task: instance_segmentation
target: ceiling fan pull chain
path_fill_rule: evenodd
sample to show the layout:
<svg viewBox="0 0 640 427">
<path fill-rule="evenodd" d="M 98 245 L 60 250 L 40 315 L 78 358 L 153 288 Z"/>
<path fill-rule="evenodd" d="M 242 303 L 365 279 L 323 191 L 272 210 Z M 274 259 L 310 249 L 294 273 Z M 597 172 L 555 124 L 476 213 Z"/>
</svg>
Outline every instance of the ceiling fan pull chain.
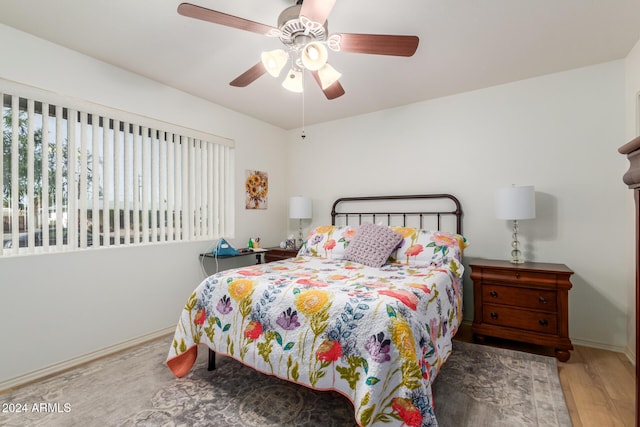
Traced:
<svg viewBox="0 0 640 427">
<path fill-rule="evenodd" d="M 305 132 L 305 87 L 305 71 L 303 70 L 301 74 L 302 76 L 302 85 L 303 89 L 302 94 L 302 130 L 301 137 L 303 141 L 304 141 L 306 137 Z"/>
</svg>

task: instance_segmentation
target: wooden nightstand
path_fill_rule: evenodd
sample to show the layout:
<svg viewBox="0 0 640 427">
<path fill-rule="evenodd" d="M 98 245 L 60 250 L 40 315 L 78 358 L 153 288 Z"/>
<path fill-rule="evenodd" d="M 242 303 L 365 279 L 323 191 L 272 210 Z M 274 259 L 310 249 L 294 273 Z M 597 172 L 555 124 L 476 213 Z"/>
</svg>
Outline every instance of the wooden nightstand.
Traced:
<svg viewBox="0 0 640 427">
<path fill-rule="evenodd" d="M 474 293 L 474 318 L 472 329 L 475 341 L 483 343 L 486 335 L 496 337 L 553 347 L 558 361 L 567 362 L 570 357 L 569 350 L 573 350 L 573 346 L 568 336 L 568 292 L 572 286 L 569 278 L 574 272 L 562 264 L 526 262 L 522 264 L 513 264 L 507 261 L 474 259 L 469 262 Z"/>
<path fill-rule="evenodd" d="M 284 249 L 277 247 L 267 248 L 268 252 L 265 253 L 265 262 L 267 263 L 280 260 L 296 257 L 299 249 Z"/>
</svg>

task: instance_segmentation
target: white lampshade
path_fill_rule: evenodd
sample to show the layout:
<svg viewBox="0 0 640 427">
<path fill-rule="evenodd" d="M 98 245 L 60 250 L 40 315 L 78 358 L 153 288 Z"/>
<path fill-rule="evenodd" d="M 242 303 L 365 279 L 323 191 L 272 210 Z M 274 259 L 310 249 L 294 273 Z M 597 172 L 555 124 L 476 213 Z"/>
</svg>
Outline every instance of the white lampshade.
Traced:
<svg viewBox="0 0 640 427">
<path fill-rule="evenodd" d="M 535 218 L 535 192 L 533 186 L 513 186 L 496 190 L 496 215 L 497 219 L 514 220 L 532 219 Z"/>
<path fill-rule="evenodd" d="M 312 199 L 308 197 L 300 196 L 294 196 L 290 198 L 289 205 L 289 218 L 294 219 L 312 219 Z"/>
<path fill-rule="evenodd" d="M 322 68 L 318 70 L 318 76 L 320 80 L 322 90 L 326 89 L 337 81 L 341 77 L 341 73 L 340 73 L 327 63 Z"/>
<path fill-rule="evenodd" d="M 293 69 L 290 69 L 281 85 L 286 89 L 293 92 L 299 93 L 303 92 L 302 73 L 301 71 L 297 71 Z"/>
<path fill-rule="evenodd" d="M 282 69 L 286 63 L 288 59 L 288 54 L 284 50 L 280 49 L 270 51 L 266 52 L 262 52 L 261 57 L 262 62 L 264 66 L 268 73 L 274 77 L 278 77 Z"/>
<path fill-rule="evenodd" d="M 303 49 L 301 53 L 301 58 L 302 62 L 307 69 L 313 71 L 319 70 L 326 64 L 328 57 L 328 53 L 326 48 L 322 42 L 314 41 L 307 44 Z"/>
</svg>

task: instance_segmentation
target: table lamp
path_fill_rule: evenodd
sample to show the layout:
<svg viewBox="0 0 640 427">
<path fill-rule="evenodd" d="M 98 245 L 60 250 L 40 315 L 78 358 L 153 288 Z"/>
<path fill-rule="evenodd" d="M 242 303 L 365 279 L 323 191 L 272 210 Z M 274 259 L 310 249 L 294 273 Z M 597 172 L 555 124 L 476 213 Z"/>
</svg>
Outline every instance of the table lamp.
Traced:
<svg viewBox="0 0 640 427">
<path fill-rule="evenodd" d="M 535 192 L 533 186 L 513 186 L 496 190 L 496 215 L 498 219 L 513 220 L 512 248 L 511 255 L 511 263 L 519 264 L 524 262 L 519 246 L 518 235 L 518 220 L 531 219 L 535 218 Z"/>
<path fill-rule="evenodd" d="M 289 205 L 289 219 L 299 219 L 299 232 L 298 239 L 296 243 L 298 248 L 302 246 L 303 242 L 302 227 L 302 219 L 312 219 L 312 199 L 304 196 L 294 196 L 290 198 Z"/>
</svg>

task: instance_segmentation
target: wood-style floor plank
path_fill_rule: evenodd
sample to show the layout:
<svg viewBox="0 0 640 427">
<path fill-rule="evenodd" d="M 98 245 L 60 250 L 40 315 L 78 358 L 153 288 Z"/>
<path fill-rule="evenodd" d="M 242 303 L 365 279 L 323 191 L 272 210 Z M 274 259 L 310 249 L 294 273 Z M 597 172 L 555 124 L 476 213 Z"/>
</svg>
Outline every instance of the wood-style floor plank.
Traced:
<svg viewBox="0 0 640 427">
<path fill-rule="evenodd" d="M 578 419 L 583 426 L 599 426 L 603 425 L 620 426 L 634 425 L 634 378 L 628 374 L 625 361 L 614 352 L 575 345 L 576 349 L 572 353 L 572 358 L 566 363 L 559 363 L 559 375 L 566 377 L 567 389 L 563 388 L 566 396 L 568 390 L 572 394 Z"/>
<path fill-rule="evenodd" d="M 564 393 L 565 399 L 569 413 L 573 423 L 573 427 L 584 427 L 580 420 L 580 417 L 576 401 L 570 386 L 570 380 L 566 372 L 566 367 L 559 365 L 558 369 L 559 373 L 559 379 Z"/>
</svg>

